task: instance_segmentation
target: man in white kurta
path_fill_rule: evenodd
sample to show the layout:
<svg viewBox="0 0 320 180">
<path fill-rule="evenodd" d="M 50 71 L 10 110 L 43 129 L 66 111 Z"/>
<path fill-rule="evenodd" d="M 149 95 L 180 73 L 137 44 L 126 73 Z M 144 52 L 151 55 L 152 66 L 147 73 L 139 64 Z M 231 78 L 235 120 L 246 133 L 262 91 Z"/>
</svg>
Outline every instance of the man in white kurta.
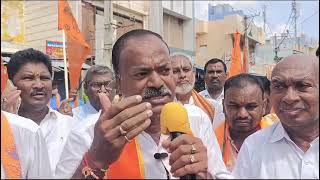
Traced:
<svg viewBox="0 0 320 180">
<path fill-rule="evenodd" d="M 19 160 L 21 168 L 22 179 L 32 179 L 39 178 L 43 179 L 52 177 L 47 148 L 46 149 L 46 144 L 40 129 L 38 125 L 31 120 L 22 117 L 14 114 L 8 113 L 3 111 L 11 127 Z M 1 179 L 6 179 L 6 173 L 1 162 Z"/>
<path fill-rule="evenodd" d="M 21 104 L 19 108 L 18 115 L 32 120 L 39 125 L 44 137 L 47 147 L 52 170 L 54 174 L 56 164 L 59 159 L 62 150 L 70 131 L 74 126 L 75 122 L 71 116 L 64 115 L 55 110 L 51 109 L 48 105 L 52 94 L 52 67 L 50 58 L 41 51 L 30 48 L 17 52 L 11 56 L 10 62 L 8 64 L 8 74 L 10 79 L 17 88 L 17 89 L 21 91 L 20 98 L 21 96 Z"/>
<path fill-rule="evenodd" d="M 225 121 L 225 117 L 223 111 L 222 101 L 224 98 L 224 84 L 228 76 L 226 64 L 222 60 L 215 58 L 213 58 L 206 63 L 204 68 L 205 72 L 205 76 L 204 78 L 206 85 L 206 89 L 200 92 L 199 94 L 204 97 L 207 98 L 210 103 L 211 103 L 215 110 L 214 120 L 213 121 L 213 125 L 214 129 L 218 127 L 219 127 L 219 125 Z"/>
<path fill-rule="evenodd" d="M 188 115 L 191 128 L 195 136 L 199 137 L 203 142 L 207 148 L 209 173 L 215 178 L 231 178 L 230 174 L 223 163 L 221 153 L 209 119 L 206 113 L 196 106 L 187 104 L 183 106 L 188 110 Z M 99 117 L 99 114 L 90 117 L 82 129 L 75 129 L 71 132 L 61 156 L 61 158 L 57 166 L 56 173 L 56 178 L 71 178 L 81 161 L 83 156 L 89 149 L 92 143 L 94 132 L 94 126 Z M 160 144 L 170 136 L 165 135 L 161 135 L 158 146 L 148 133 L 143 132 L 137 136 L 143 154 L 145 178 L 148 179 L 167 179 L 167 171 L 170 172 L 169 157 L 160 160 L 154 159 L 154 154 L 157 153 L 168 152 Z M 170 173 L 170 178 L 173 178 Z"/>
<path fill-rule="evenodd" d="M 273 70 L 271 81 L 271 101 L 276 114 L 279 118 L 280 122 L 253 134 L 245 140 L 238 155 L 238 159 L 233 172 L 235 178 L 274 179 L 280 178 L 283 179 L 319 179 L 319 60 L 316 56 L 298 55 L 293 55 L 285 58 L 278 63 Z"/>
</svg>

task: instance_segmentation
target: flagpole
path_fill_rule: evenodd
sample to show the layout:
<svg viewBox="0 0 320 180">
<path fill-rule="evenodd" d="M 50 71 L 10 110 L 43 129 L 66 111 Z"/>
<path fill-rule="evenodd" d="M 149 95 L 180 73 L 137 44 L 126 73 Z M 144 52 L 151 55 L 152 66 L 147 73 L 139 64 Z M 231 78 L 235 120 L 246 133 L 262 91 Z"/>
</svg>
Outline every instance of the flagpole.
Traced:
<svg viewBox="0 0 320 180">
<path fill-rule="evenodd" d="M 66 99 L 70 98 L 69 97 L 68 84 L 68 74 L 67 63 L 66 54 L 65 35 L 65 31 L 63 28 L 62 32 L 63 42 L 63 48 L 64 64 L 64 73 L 65 83 Z"/>
</svg>

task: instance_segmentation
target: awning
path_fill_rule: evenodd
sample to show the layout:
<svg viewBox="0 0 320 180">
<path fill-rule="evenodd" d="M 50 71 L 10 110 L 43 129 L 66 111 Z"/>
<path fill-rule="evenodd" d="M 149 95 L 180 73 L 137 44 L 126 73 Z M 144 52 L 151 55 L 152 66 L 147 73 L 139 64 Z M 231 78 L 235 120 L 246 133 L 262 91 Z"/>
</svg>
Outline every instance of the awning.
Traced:
<svg viewBox="0 0 320 180">
<path fill-rule="evenodd" d="M 52 66 L 52 70 L 57 72 L 64 71 L 64 61 L 62 60 L 51 60 Z M 82 70 L 86 70 L 90 68 L 91 66 L 87 64 L 84 63 L 82 67 Z M 3 57 L 4 63 L 5 64 L 6 64 L 10 61 L 10 57 Z"/>
<path fill-rule="evenodd" d="M 64 61 L 62 60 L 54 60 L 50 61 L 52 62 L 52 67 L 56 69 L 56 71 L 64 71 Z M 87 64 L 84 63 L 82 67 L 82 70 L 86 70 L 90 68 L 91 66 Z"/>
</svg>

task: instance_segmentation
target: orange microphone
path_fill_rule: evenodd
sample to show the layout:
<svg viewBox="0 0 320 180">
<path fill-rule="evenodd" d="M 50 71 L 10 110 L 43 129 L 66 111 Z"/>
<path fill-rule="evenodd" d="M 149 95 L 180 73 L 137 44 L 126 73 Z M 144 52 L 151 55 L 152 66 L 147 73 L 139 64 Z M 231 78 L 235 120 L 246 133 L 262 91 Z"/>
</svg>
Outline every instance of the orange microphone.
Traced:
<svg viewBox="0 0 320 180">
<path fill-rule="evenodd" d="M 172 140 L 179 136 L 183 134 L 187 134 L 192 135 L 192 132 L 190 128 L 187 111 L 183 105 L 179 103 L 174 102 L 170 102 L 163 106 L 161 111 L 160 118 L 161 129 L 161 133 L 166 135 L 170 134 L 171 140 Z M 190 174 L 180 177 L 180 179 L 194 179 L 196 178 L 195 174 Z"/>
</svg>

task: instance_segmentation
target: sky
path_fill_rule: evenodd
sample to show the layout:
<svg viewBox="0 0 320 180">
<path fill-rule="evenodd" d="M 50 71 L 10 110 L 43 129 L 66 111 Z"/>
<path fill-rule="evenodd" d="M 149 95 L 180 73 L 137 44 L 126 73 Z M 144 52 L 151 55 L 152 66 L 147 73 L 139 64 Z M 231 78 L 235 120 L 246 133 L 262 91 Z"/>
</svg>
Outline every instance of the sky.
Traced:
<svg viewBox="0 0 320 180">
<path fill-rule="evenodd" d="M 243 10 L 245 14 L 249 15 L 256 14 L 260 12 L 260 16 L 254 18 L 255 24 L 263 28 L 263 18 L 262 13 L 263 9 L 263 5 L 266 5 L 267 36 L 273 35 L 276 33 L 278 34 L 283 33 L 289 18 L 291 11 L 291 7 L 292 1 L 228 1 L 221 1 L 213 0 L 211 1 L 195 1 L 195 14 L 196 18 L 203 20 L 208 20 L 208 3 L 213 5 L 222 4 L 230 4 L 236 10 Z M 298 12 L 297 27 L 297 31 L 298 35 L 302 32 L 308 37 L 318 41 L 319 39 L 319 0 L 307 1 L 303 0 L 297 1 Z M 290 33 L 294 33 L 292 24 Z"/>
</svg>

